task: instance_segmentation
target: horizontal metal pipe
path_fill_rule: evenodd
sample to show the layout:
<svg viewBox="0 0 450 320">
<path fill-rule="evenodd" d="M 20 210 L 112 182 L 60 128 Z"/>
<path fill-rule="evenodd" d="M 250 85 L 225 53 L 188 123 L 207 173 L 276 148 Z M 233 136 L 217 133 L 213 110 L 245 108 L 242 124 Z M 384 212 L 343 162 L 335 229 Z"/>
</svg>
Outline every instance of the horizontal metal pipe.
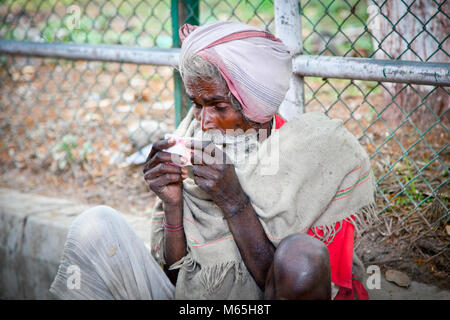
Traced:
<svg viewBox="0 0 450 320">
<path fill-rule="evenodd" d="M 5 40 L 0 40 L 0 53 L 42 57 L 78 60 L 104 61 L 166 66 L 174 66 L 178 65 L 179 53 L 179 49 L 166 49 L 150 48 L 130 47 L 119 45 L 95 45 L 83 44 L 61 43 L 50 43 L 28 42 Z"/>
<path fill-rule="evenodd" d="M 392 82 L 441 86 L 450 86 L 450 63 L 421 62 L 392 60 L 382 60 L 363 58 L 351 58 L 341 57 L 319 56 L 301 55 L 294 58 L 293 65 L 293 72 L 298 75 L 303 76 L 310 76 L 326 78 L 335 78 L 361 80 L 385 82 Z"/>
<path fill-rule="evenodd" d="M 293 72 L 298 75 L 306 77 L 310 76 L 326 78 L 335 78 L 386 82 L 393 82 L 441 86 L 450 86 L 450 63 L 402 61 L 398 60 L 379 60 L 375 59 L 319 56 L 299 55 L 294 58 L 293 65 Z M 59 58 L 75 60 L 86 60 L 118 62 L 167 66 L 177 66 L 178 62 L 180 49 L 168 49 L 129 47 L 118 45 L 97 45 L 62 43 L 46 43 L 0 40 L 0 53 L 53 58 Z"/>
</svg>

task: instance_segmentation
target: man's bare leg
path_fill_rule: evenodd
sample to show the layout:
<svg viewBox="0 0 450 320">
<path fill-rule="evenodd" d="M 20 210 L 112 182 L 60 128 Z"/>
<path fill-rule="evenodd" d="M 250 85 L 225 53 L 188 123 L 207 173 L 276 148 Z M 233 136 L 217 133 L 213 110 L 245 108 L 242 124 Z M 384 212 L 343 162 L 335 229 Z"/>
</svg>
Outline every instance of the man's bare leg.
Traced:
<svg viewBox="0 0 450 320">
<path fill-rule="evenodd" d="M 284 238 L 279 245 L 275 253 L 274 260 L 268 272 L 265 289 L 265 299 L 271 299 L 312 300 L 326 300 L 331 298 L 331 278 L 328 248 L 320 241 L 306 234 L 295 234 Z"/>
</svg>

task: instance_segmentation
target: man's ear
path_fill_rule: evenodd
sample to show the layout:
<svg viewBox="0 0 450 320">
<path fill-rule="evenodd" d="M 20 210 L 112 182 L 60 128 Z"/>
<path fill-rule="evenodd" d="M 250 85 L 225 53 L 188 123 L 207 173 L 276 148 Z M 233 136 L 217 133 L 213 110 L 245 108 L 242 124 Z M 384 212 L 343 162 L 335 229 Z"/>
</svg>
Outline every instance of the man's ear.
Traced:
<svg viewBox="0 0 450 320">
<path fill-rule="evenodd" d="M 179 29 L 179 33 L 180 45 L 181 45 L 187 36 L 193 31 L 197 28 L 199 27 L 197 26 L 196 26 L 188 24 L 183 24 Z"/>
</svg>

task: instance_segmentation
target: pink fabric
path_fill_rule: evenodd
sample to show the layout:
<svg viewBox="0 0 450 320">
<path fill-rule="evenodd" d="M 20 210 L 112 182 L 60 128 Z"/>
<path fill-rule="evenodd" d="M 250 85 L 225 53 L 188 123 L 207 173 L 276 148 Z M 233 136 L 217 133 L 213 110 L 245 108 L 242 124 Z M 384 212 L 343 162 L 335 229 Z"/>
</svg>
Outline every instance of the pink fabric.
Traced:
<svg viewBox="0 0 450 320">
<path fill-rule="evenodd" d="M 180 67 L 183 63 L 186 54 L 195 54 L 200 55 L 218 68 L 232 93 L 242 105 L 244 114 L 251 120 L 260 123 L 264 123 L 271 120 L 283 100 L 288 89 L 291 73 L 291 57 L 288 50 L 279 39 L 267 32 L 251 26 L 237 22 L 216 22 L 198 27 L 186 24 L 180 28 L 179 33 L 182 44 L 180 58 Z"/>
</svg>

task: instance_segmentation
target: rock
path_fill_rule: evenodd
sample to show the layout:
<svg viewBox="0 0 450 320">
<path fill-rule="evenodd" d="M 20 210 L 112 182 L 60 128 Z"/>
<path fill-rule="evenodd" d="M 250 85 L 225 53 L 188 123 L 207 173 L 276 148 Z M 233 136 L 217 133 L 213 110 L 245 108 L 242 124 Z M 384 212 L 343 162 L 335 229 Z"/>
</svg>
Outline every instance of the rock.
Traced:
<svg viewBox="0 0 450 320">
<path fill-rule="evenodd" d="M 150 109 L 150 113 L 152 116 L 161 118 L 162 117 L 170 117 L 169 112 L 170 109 L 173 108 L 173 103 L 172 101 L 169 101 L 165 102 L 156 102 L 151 105 Z"/>
<path fill-rule="evenodd" d="M 23 76 L 25 81 L 31 81 L 34 77 L 35 73 L 35 69 L 34 66 L 28 65 L 22 69 Z"/>
<path fill-rule="evenodd" d="M 20 80 L 21 74 L 18 72 L 12 72 L 11 76 L 13 81 L 15 82 Z"/>
<path fill-rule="evenodd" d="M 125 160 L 125 156 L 123 152 L 115 152 L 113 153 L 112 153 L 109 159 L 109 163 L 110 165 L 115 164 L 120 164 L 124 162 Z"/>
<path fill-rule="evenodd" d="M 134 108 L 133 112 L 141 118 L 143 118 L 148 117 L 149 111 L 149 107 L 147 104 L 139 102 L 138 104 L 137 102 Z"/>
<path fill-rule="evenodd" d="M 404 287 L 409 287 L 411 281 L 408 276 L 404 273 L 399 271 L 390 269 L 391 270 L 387 270 L 385 276 L 386 280 L 387 280 L 396 284 L 399 286 Z"/>
<path fill-rule="evenodd" d="M 130 103 L 136 100 L 137 98 L 137 93 L 133 90 L 129 89 L 131 90 L 127 90 L 122 94 L 122 98 L 123 98 L 125 102 Z"/>
<path fill-rule="evenodd" d="M 126 163 L 129 164 L 137 165 L 145 163 L 147 157 L 152 147 L 152 144 L 149 144 L 126 158 Z"/>
<path fill-rule="evenodd" d="M 119 105 L 118 107 L 117 105 L 116 111 L 120 113 L 129 113 L 134 109 L 129 105 Z"/>
<path fill-rule="evenodd" d="M 135 147 L 139 149 L 140 148 L 147 145 L 152 142 L 157 141 L 164 138 L 164 134 L 168 132 L 168 129 L 166 124 L 157 121 L 149 120 L 143 120 L 129 127 L 130 138 Z"/>
<path fill-rule="evenodd" d="M 153 97 L 153 93 L 151 89 L 150 88 L 146 88 L 141 92 L 141 96 L 143 100 L 147 102 L 151 101 Z"/>
<path fill-rule="evenodd" d="M 144 88 L 147 84 L 145 80 L 140 78 L 135 77 L 131 79 L 130 83 L 132 88 L 138 89 L 140 90 Z"/>
<path fill-rule="evenodd" d="M 110 257 L 114 256 L 117 250 L 117 247 L 113 246 L 112 246 L 107 253 L 108 256 Z"/>
<path fill-rule="evenodd" d="M 68 35 L 68 30 L 65 28 L 58 28 L 58 31 L 56 33 L 56 38 L 59 42 L 60 41 L 64 42 L 64 37 L 65 39 Z"/>
<path fill-rule="evenodd" d="M 110 99 L 103 99 L 99 102 L 98 106 L 103 109 L 104 108 L 110 108 L 112 105 L 112 103 Z"/>
<path fill-rule="evenodd" d="M 93 100 L 87 100 L 84 105 L 84 107 L 89 109 L 93 109 L 97 108 L 98 102 L 97 102 Z"/>
</svg>

